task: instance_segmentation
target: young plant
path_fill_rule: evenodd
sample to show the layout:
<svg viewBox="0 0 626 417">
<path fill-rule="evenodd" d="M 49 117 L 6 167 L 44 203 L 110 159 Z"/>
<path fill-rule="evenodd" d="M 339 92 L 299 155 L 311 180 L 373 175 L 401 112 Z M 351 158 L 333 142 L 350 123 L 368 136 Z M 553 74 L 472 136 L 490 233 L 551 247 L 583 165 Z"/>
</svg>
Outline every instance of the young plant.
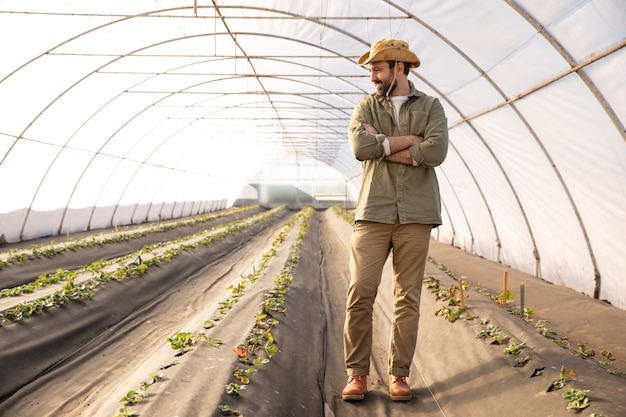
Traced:
<svg viewBox="0 0 626 417">
<path fill-rule="evenodd" d="M 164 370 L 169 368 L 178 364 L 178 360 L 172 360 L 170 363 L 161 365 L 160 368 L 160 369 Z"/>
<path fill-rule="evenodd" d="M 425 277 L 423 282 L 424 284 L 431 292 L 436 293 L 440 290 L 440 281 L 437 279 L 431 276 L 426 276 L 428 277 Z"/>
<path fill-rule="evenodd" d="M 240 362 L 246 365 L 250 365 L 249 355 L 250 353 L 249 344 L 248 340 L 246 340 L 246 344 L 237 346 L 233 351 L 236 353 Z"/>
<path fill-rule="evenodd" d="M 579 344 L 577 349 L 571 349 L 571 352 L 580 357 L 584 359 L 588 358 L 589 357 L 595 356 L 595 352 L 594 350 L 586 349 L 584 344 Z"/>
<path fill-rule="evenodd" d="M 219 347 L 222 343 L 223 345 L 223 340 L 215 338 L 208 338 L 207 341 L 210 345 L 214 347 Z"/>
<path fill-rule="evenodd" d="M 546 327 L 546 325 L 550 322 L 547 320 L 539 320 L 535 325 L 536 330 L 543 336 L 546 337 L 553 337 L 557 335 L 557 332 L 553 331 Z"/>
<path fill-rule="evenodd" d="M 526 357 L 517 358 L 515 359 L 514 366 L 520 368 L 525 366 L 529 361 L 529 356 L 524 356 Z"/>
<path fill-rule="evenodd" d="M 563 366 L 562 366 L 559 373 L 559 377 L 551 382 L 551 384 L 547 390 L 547 392 L 555 391 L 564 387 L 566 383 L 578 374 L 573 370 L 568 370 Z"/>
<path fill-rule="evenodd" d="M 511 301 L 515 298 L 515 294 L 512 291 L 508 290 L 506 292 L 506 296 L 502 293 L 501 293 L 496 297 L 496 301 L 505 306 L 507 305 L 509 301 Z"/>
<path fill-rule="evenodd" d="M 445 317 L 448 321 L 453 322 L 460 318 L 464 317 L 464 313 L 468 309 L 460 307 L 457 309 L 453 309 L 445 307 L 441 307 L 441 308 L 434 312 L 436 316 L 441 316 Z M 468 315 L 469 318 L 474 318 L 474 316 Z"/>
<path fill-rule="evenodd" d="M 234 409 L 227 405 L 219 405 L 218 408 L 222 415 L 226 416 L 237 415 L 241 415 L 241 411 Z"/>
<path fill-rule="evenodd" d="M 137 391 L 132 390 L 128 392 L 127 392 L 125 396 L 120 399 L 120 402 L 125 402 L 129 405 L 134 405 L 140 402 L 146 397 L 147 393 L 145 390 L 141 390 Z"/>
<path fill-rule="evenodd" d="M 225 386 L 226 392 L 229 396 L 239 396 L 240 394 L 240 390 L 246 389 L 246 385 L 240 385 L 236 383 L 230 383 Z"/>
<path fill-rule="evenodd" d="M 530 317 L 534 316 L 535 312 L 531 308 L 527 307 L 525 307 L 524 310 L 524 315 L 525 319 L 530 321 L 531 320 Z"/>
<path fill-rule="evenodd" d="M 569 337 L 565 336 L 564 336 L 559 339 L 555 340 L 553 340 L 553 342 L 561 347 L 569 350 L 570 348 Z"/>
<path fill-rule="evenodd" d="M 623 371 L 617 367 L 612 363 L 608 361 L 597 361 L 596 363 L 606 370 L 609 374 L 617 376 L 624 378 L 626 378 L 626 372 Z"/>
<path fill-rule="evenodd" d="M 236 368 L 234 375 L 241 383 L 246 385 L 250 383 L 250 379 L 248 375 L 251 373 L 257 371 L 254 369 L 250 368 L 248 369 Z"/>
<path fill-rule="evenodd" d="M 490 325 L 485 329 L 484 329 L 478 333 L 476 337 L 479 338 L 490 340 L 490 344 L 494 344 L 501 345 L 505 343 L 509 338 L 509 336 L 504 334 L 500 331 L 498 326 L 494 325 Z"/>
<path fill-rule="evenodd" d="M 586 408 L 590 405 L 590 400 L 588 396 L 589 390 L 579 390 L 571 388 L 567 388 L 562 395 L 564 400 L 568 401 L 567 410 L 574 410 L 578 411 L 582 410 Z"/>
<path fill-rule="evenodd" d="M 504 349 L 504 354 L 507 355 L 518 355 L 521 351 L 526 345 L 526 342 L 523 342 L 519 344 L 513 343 L 511 343 L 508 348 Z"/>
<path fill-rule="evenodd" d="M 134 411 L 128 411 L 127 407 L 125 406 L 123 407 L 121 407 L 118 411 L 113 417 L 130 417 L 135 416 L 138 414 Z"/>
<path fill-rule="evenodd" d="M 144 391 L 157 382 L 158 382 L 164 379 L 165 375 L 163 373 L 159 372 L 160 373 L 154 373 L 150 374 L 149 378 L 141 383 L 141 389 Z"/>
<path fill-rule="evenodd" d="M 253 360 L 253 365 L 256 366 L 263 364 L 269 363 L 269 359 L 260 357 L 258 357 Z"/>
<path fill-rule="evenodd" d="M 180 352 L 175 356 L 180 356 L 194 349 L 191 347 L 195 345 L 200 341 L 208 341 L 208 337 L 204 333 L 200 333 L 196 335 L 192 335 L 191 333 L 187 332 L 178 332 L 170 338 L 165 339 L 170 343 L 172 349 L 178 350 Z"/>
</svg>

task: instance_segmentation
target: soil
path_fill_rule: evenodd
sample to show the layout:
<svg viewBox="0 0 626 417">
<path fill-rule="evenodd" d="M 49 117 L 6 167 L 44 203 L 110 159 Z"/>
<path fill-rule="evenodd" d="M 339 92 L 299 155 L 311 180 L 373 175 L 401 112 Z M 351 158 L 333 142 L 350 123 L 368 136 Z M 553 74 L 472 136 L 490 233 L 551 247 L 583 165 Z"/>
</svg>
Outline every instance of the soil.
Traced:
<svg viewBox="0 0 626 417">
<path fill-rule="evenodd" d="M 250 274 L 277 234 L 296 213 L 288 211 L 209 245 L 182 254 L 140 276 L 98 288 L 92 301 L 72 303 L 0 328 L 0 416 L 114 416 L 124 404 L 119 400 L 154 373 L 163 372 L 164 379 L 152 385 L 145 400 L 127 409 L 139 416 L 189 417 L 222 415 L 217 406 L 228 405 L 242 416 L 334 416 L 341 417 L 364 416 L 572 416 L 562 395 L 566 388 L 590 390 L 591 405 L 580 414 L 598 413 L 605 417 L 626 416 L 626 378 L 610 374 L 598 364 L 603 350 L 612 352 L 614 366 L 626 372 L 626 336 L 622 329 L 626 312 L 584 295 L 468 254 L 448 245 L 432 241 L 426 273 L 447 289 L 460 276 L 469 283 L 467 304 L 470 320 L 462 318 L 452 322 L 434 312 L 448 305 L 427 288 L 423 287 L 418 345 L 409 379 L 414 398 L 406 403 L 389 400 L 386 367 L 390 320 L 393 309 L 390 263 L 386 265 L 375 307 L 372 364 L 365 401 L 343 402 L 340 393 L 346 381 L 342 336 L 346 293 L 349 280 L 348 255 L 351 226 L 331 209 L 314 213 L 300 248 L 300 256 L 277 323 L 272 331 L 278 351 L 267 363 L 252 367 L 251 382 L 236 396 L 226 395 L 225 385 L 237 381 L 232 372 L 245 367 L 232 350 L 243 343 L 256 321 L 261 305 L 289 256 L 289 246 L 297 239 L 295 227 L 256 283 L 246 287 L 242 298 L 210 330 L 203 327 L 244 274 Z M 138 241 L 81 250 L 0 270 L 1 288 L 55 268 L 88 263 L 98 258 L 118 256 L 148 242 Z M 513 313 L 520 307 L 516 299 L 504 308 L 484 294 L 501 292 L 503 271 L 507 271 L 509 288 L 517 294 L 520 282 L 525 284 L 525 305 L 535 310 L 530 322 Z M 165 340 L 179 331 L 202 332 L 223 344 L 198 343 L 191 352 L 178 356 Z M 476 336 L 489 325 L 495 325 L 509 337 L 505 345 L 494 345 Z M 559 378 L 561 368 L 575 371 L 563 389 L 547 392 L 552 382 Z M 519 355 L 506 355 L 502 352 L 513 342 L 526 344 Z M 178 229 L 158 234 L 163 241 L 194 231 Z M 543 337 L 534 326 L 541 320 L 555 335 Z M 572 352 L 581 348 L 595 351 L 595 356 L 584 359 Z M 530 357 L 525 367 L 513 367 L 516 357 Z M 571 344 L 568 350 L 553 341 Z M 544 374 L 530 377 L 540 367 Z"/>
</svg>

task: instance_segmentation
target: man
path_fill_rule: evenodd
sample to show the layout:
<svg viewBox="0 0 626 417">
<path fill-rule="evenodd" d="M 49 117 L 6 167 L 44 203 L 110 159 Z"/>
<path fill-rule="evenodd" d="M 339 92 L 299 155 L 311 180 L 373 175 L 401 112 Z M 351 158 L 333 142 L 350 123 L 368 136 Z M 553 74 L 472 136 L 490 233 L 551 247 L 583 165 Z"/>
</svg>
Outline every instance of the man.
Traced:
<svg viewBox="0 0 626 417">
<path fill-rule="evenodd" d="M 408 78 L 410 68 L 417 68 L 421 62 L 404 41 L 395 39 L 381 39 L 373 44 L 370 50 L 360 58 L 359 65 L 368 65 L 377 93 L 363 97 L 354 109 L 349 130 L 349 142 L 355 157 L 363 163 L 362 183 L 355 214 L 355 228 L 351 239 L 350 282 L 347 298 L 344 344 L 345 361 L 349 380 L 342 392 L 343 400 L 362 400 L 367 390 L 372 340 L 372 322 L 373 306 L 385 262 L 393 249 L 394 312 L 392 317 L 388 367 L 390 398 L 395 401 L 405 401 L 411 399 L 411 390 L 406 381 L 414 353 L 417 338 L 421 290 L 431 230 L 441 224 L 441 210 L 438 184 L 434 168 L 444 162 L 448 145 L 447 120 L 439 100 L 417 90 Z"/>
</svg>

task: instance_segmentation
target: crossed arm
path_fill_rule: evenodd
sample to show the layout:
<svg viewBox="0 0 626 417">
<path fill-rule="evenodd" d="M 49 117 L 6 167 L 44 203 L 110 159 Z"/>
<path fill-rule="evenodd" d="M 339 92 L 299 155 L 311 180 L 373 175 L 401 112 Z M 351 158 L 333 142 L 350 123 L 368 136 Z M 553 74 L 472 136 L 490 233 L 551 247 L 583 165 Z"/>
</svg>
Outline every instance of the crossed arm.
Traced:
<svg viewBox="0 0 626 417">
<path fill-rule="evenodd" d="M 423 142 L 425 138 L 415 135 L 404 135 L 400 136 L 386 136 L 389 143 L 390 151 L 390 155 L 383 158 L 390 162 L 393 162 L 408 165 L 413 165 L 413 159 L 408 149 L 410 147 L 416 144 Z M 364 123 L 363 126 L 366 131 L 371 134 L 378 134 L 377 130 L 370 124 Z"/>
</svg>

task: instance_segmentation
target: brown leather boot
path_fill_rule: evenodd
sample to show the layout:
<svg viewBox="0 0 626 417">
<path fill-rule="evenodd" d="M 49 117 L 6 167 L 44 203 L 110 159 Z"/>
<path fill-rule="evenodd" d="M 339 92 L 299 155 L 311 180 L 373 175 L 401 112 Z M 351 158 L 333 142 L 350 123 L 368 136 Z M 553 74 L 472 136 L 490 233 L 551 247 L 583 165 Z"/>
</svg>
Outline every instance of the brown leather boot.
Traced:
<svg viewBox="0 0 626 417">
<path fill-rule="evenodd" d="M 363 400 L 364 396 L 367 391 L 367 376 L 350 376 L 347 383 L 342 392 L 342 400 Z"/>
<path fill-rule="evenodd" d="M 389 375 L 389 382 L 390 398 L 394 401 L 406 401 L 410 400 L 412 395 L 411 390 L 409 386 L 406 381 L 406 376 Z"/>
</svg>

